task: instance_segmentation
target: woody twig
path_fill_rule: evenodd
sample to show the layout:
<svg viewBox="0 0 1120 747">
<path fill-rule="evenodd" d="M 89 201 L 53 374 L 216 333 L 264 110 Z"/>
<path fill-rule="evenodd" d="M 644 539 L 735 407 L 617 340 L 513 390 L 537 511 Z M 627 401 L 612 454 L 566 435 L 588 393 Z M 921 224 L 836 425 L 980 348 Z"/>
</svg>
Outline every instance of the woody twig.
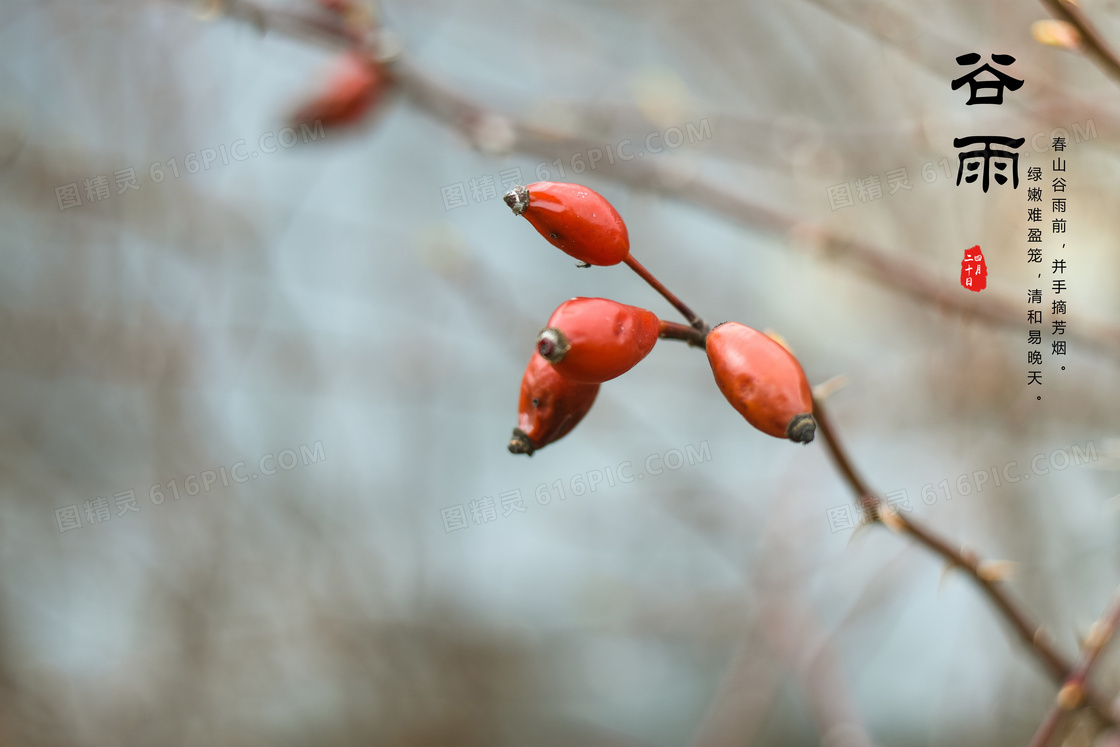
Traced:
<svg viewBox="0 0 1120 747">
<path fill-rule="evenodd" d="M 961 547 L 943 538 L 914 519 L 905 517 L 889 506 L 884 507 L 878 494 L 872 491 L 855 470 L 820 400 L 814 398 L 814 416 L 830 455 L 856 497 L 856 501 L 869 521 L 883 524 L 896 532 L 910 537 L 945 560 L 951 566 L 962 570 L 977 584 L 1000 614 L 1010 625 L 1020 639 L 1043 665 L 1051 679 L 1059 683 L 1065 683 L 1074 671 L 1072 664 L 1053 648 L 1047 635 L 1022 607 L 1008 594 L 1001 574 L 992 572 L 974 551 Z M 1108 707 L 1100 698 L 1086 690 L 1086 702 L 1106 721 L 1111 722 Z"/>
<path fill-rule="evenodd" d="M 1030 743 L 1030 747 L 1046 747 L 1070 712 L 1086 704 L 1086 698 L 1089 691 L 1089 678 L 1092 670 L 1120 626 L 1120 589 L 1118 589 L 1103 616 L 1092 625 L 1084 642 L 1081 658 L 1056 697 L 1054 706 L 1040 725 Z"/>
<path fill-rule="evenodd" d="M 1076 673 L 1073 665 L 1054 648 L 1044 631 L 1006 590 L 1003 574 L 995 570 L 998 566 L 987 564 L 974 551 L 961 547 L 945 539 L 912 518 L 905 517 L 889 506 L 884 507 L 878 494 L 872 491 L 857 473 L 820 400 L 814 397 L 814 417 L 831 456 L 851 489 L 869 521 L 883 524 L 896 532 L 910 537 L 945 560 L 950 566 L 963 570 L 981 590 L 1022 641 L 1040 662 L 1054 682 L 1065 684 Z M 1085 685 L 1083 690 L 1084 702 L 1106 722 L 1113 722 L 1108 705 Z"/>
<path fill-rule="evenodd" d="M 630 254 L 623 261 L 640 277 L 644 280 L 661 295 L 689 321 L 690 325 L 702 335 L 706 335 L 709 330 L 707 323 L 670 291 L 650 272 Z"/>
<path fill-rule="evenodd" d="M 1088 18 L 1084 11 L 1077 3 L 1070 0 L 1041 0 L 1042 4 L 1056 17 L 1070 24 L 1077 30 L 1079 37 L 1078 47 L 1089 57 L 1108 75 L 1120 84 L 1120 58 Z"/>
<path fill-rule="evenodd" d="M 692 326 L 661 320 L 659 332 L 659 337 L 663 339 L 675 339 L 685 341 L 691 346 L 705 348 L 706 333 Z"/>
</svg>

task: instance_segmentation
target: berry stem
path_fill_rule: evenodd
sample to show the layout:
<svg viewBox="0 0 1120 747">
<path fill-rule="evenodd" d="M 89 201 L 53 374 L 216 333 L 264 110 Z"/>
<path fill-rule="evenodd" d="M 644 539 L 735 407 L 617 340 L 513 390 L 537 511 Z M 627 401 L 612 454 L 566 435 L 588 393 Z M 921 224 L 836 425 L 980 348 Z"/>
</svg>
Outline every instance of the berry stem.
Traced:
<svg viewBox="0 0 1120 747">
<path fill-rule="evenodd" d="M 661 320 L 660 322 L 659 337 L 663 339 L 674 339 L 686 341 L 690 346 L 704 348 L 706 343 L 706 333 L 703 332 L 696 328 L 678 323 Z"/>
<path fill-rule="evenodd" d="M 637 274 L 659 293 L 688 320 L 691 326 L 705 336 L 710 329 L 706 322 L 694 312 L 654 276 L 639 262 L 630 253 L 623 261 Z"/>
</svg>

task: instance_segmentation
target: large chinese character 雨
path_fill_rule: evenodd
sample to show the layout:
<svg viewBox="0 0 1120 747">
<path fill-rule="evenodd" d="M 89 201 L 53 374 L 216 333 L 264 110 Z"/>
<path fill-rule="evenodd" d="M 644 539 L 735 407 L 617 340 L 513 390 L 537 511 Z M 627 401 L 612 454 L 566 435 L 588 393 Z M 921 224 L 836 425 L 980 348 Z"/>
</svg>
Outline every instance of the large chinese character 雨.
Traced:
<svg viewBox="0 0 1120 747">
<path fill-rule="evenodd" d="M 952 81 L 951 88 L 955 91 L 967 82 L 970 88 L 970 97 L 965 105 L 984 104 L 1002 105 L 1004 88 L 1015 92 L 1022 87 L 1024 81 L 1012 77 L 996 69 L 985 63 L 971 72 Z M 977 53 L 967 53 L 956 58 L 958 65 L 973 65 L 981 60 L 981 55 Z M 992 54 L 992 61 L 1000 65 L 1009 65 L 1015 62 L 1015 58 L 1011 55 L 999 54 Z M 995 79 L 977 80 L 978 75 L 985 72 L 990 73 Z M 995 93 L 983 96 L 978 96 L 978 92 L 983 89 L 994 89 Z"/>
<path fill-rule="evenodd" d="M 991 147 L 993 143 L 1011 148 L 1017 148 L 1023 145 L 1025 138 L 1012 139 L 1007 137 L 989 136 L 975 136 L 954 139 L 954 147 L 959 148 L 979 143 L 984 145 L 983 149 L 966 151 L 959 154 L 959 166 L 956 184 L 960 185 L 965 169 L 971 172 L 977 171 L 982 160 L 983 166 L 982 190 L 987 193 L 989 184 L 990 164 L 998 171 L 1003 171 L 1009 165 L 1005 162 L 1010 160 L 1013 185 L 1014 190 L 1018 185 L 1018 174 L 1017 169 L 1018 153 L 1008 150 L 995 150 Z M 1007 175 L 1000 173 L 991 174 L 997 184 L 1003 185 L 1007 180 Z M 964 177 L 965 183 L 974 183 L 980 175 L 973 173 Z"/>
</svg>

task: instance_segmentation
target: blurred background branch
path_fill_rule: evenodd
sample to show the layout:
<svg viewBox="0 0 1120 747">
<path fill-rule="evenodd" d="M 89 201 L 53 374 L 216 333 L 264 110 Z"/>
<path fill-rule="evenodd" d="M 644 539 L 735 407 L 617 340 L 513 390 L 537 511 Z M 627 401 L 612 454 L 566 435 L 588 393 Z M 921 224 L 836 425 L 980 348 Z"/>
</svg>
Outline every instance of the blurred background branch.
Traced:
<svg viewBox="0 0 1120 747">
<path fill-rule="evenodd" d="M 1117 111 L 1113 84 L 1067 47 L 1031 38 L 1040 5 L 819 0 L 797 3 L 383 3 L 316 2 L 183 4 L 108 0 L 79 4 L 18 1 L 1 9 L 0 234 L 0 528 L 8 561 L 0 581 L 0 742 L 16 744 L 629 745 L 1025 745 L 1071 669 L 1077 621 L 1095 618 L 1120 572 L 1116 360 Z M 814 381 L 835 381 L 827 407 L 874 486 L 839 482 L 825 449 L 796 449 L 753 432 L 722 401 L 703 358 L 661 342 L 639 368 L 606 386 L 579 430 L 528 460 L 505 453 L 521 375 L 546 312 L 571 295 L 609 295 L 671 317 L 671 308 L 622 268 L 583 269 L 539 246 L 501 204 L 495 171 L 589 183 L 625 215 L 638 256 L 712 323 L 730 319 L 781 332 Z M 1044 400 L 1023 389 L 1022 199 L 953 187 L 952 137 L 988 127 L 1043 138 L 1071 127 L 1070 370 L 1049 366 Z M 379 103 L 358 96 L 359 121 L 311 139 L 285 115 L 322 90 L 347 47 L 379 63 L 343 69 L 385 90 Z M 987 119 L 963 110 L 948 89 L 955 55 L 970 51 L 1013 52 L 1027 87 Z M 861 508 L 903 495 L 913 502 L 916 542 L 851 528 L 850 491 Z M 699 123 L 700 140 L 576 171 L 571 158 Z M 913 185 L 831 206 L 825 189 L 907 166 Z M 984 245 L 994 285 L 973 295 L 955 286 L 962 247 Z M 1081 707 L 1060 725 L 1071 746 L 1099 737 L 1102 719 Z M 1120 689 L 1120 676 L 1105 653 L 1093 670 L 1094 706 Z M 1101 0 L 1080 6 L 1104 39 L 1116 35 L 1116 4 Z M 319 442 L 326 459 L 266 473 L 266 467 Z M 205 472 L 230 474 L 249 478 L 187 494 Z M 1017 641 L 1042 626 L 1046 636 L 1024 657 Z M 56 511 L 71 508 L 83 525 L 63 533 Z M 63 209 L 57 189 L 73 186 L 82 204 Z M 183 155 L 223 154 L 193 171 Z M 139 189 L 113 183 L 131 169 Z"/>
</svg>

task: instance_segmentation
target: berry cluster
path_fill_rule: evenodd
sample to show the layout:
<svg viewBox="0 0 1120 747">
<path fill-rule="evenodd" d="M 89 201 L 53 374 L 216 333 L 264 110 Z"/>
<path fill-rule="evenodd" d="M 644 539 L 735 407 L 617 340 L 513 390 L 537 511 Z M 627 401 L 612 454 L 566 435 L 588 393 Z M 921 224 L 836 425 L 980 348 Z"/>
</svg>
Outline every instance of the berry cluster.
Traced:
<svg viewBox="0 0 1120 747">
<path fill-rule="evenodd" d="M 687 326 L 661 320 L 651 311 L 601 298 L 574 298 L 558 306 L 541 332 L 521 384 L 518 424 L 509 443 L 510 452 L 529 454 L 565 436 L 588 413 L 602 384 L 627 372 L 649 354 L 659 338 L 681 339 L 705 348 L 717 386 L 731 405 L 755 428 L 770 435 L 800 443 L 811 443 L 816 432 L 811 390 L 799 362 L 780 342 L 740 323 L 726 322 L 711 329 L 632 257 L 626 225 L 611 203 L 585 185 L 541 182 L 511 189 L 503 198 L 516 215 L 522 216 L 552 244 L 581 262 L 581 266 L 627 264 L 665 297 L 691 324 Z"/>
</svg>

